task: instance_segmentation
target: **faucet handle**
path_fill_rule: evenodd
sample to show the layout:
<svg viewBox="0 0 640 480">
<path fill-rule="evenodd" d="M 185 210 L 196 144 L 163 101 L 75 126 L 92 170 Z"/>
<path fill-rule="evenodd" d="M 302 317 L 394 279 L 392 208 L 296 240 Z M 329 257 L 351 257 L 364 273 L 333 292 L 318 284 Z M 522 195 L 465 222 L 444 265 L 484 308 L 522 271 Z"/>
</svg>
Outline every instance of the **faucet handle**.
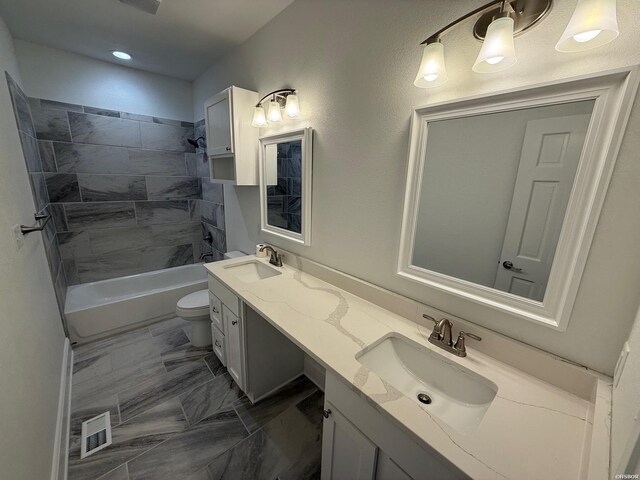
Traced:
<svg viewBox="0 0 640 480">
<path fill-rule="evenodd" d="M 461 356 L 466 356 L 465 336 L 473 339 L 477 341 L 481 341 L 482 339 L 480 336 L 462 331 L 460 331 L 456 342 L 453 348 L 465 355 Z"/>
</svg>

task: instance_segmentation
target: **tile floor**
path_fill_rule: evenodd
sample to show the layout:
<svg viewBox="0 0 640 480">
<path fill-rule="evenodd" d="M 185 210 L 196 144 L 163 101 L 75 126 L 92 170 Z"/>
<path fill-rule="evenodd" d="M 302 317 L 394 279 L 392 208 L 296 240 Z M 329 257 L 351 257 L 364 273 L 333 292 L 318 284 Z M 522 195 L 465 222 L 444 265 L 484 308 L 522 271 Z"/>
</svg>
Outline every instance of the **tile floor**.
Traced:
<svg viewBox="0 0 640 480">
<path fill-rule="evenodd" d="M 295 380 L 271 397 L 252 405 L 236 385 L 210 348 L 195 348 L 190 345 L 188 323 L 178 318 L 76 348 L 74 352 L 69 480 L 219 480 L 223 479 L 254 480 L 293 480 L 320 479 L 323 393 L 305 377 Z M 80 459 L 81 422 L 108 410 L 111 415 L 113 445 L 84 459 Z"/>
</svg>

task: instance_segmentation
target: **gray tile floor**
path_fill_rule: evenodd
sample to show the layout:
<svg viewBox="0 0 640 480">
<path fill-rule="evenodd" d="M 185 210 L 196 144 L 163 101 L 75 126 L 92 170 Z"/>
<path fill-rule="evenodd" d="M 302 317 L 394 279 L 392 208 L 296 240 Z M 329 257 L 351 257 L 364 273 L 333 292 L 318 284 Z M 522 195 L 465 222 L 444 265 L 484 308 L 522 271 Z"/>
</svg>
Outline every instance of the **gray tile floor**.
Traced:
<svg viewBox="0 0 640 480">
<path fill-rule="evenodd" d="M 177 318 L 74 349 L 69 480 L 207 480 L 238 479 L 293 480 L 320 479 L 323 394 L 305 376 L 295 380 L 270 397 L 253 406 L 238 388 L 210 348 L 193 348 L 189 342 L 189 323 Z M 108 410 L 111 414 L 113 445 L 84 459 L 80 459 L 81 422 Z"/>
</svg>

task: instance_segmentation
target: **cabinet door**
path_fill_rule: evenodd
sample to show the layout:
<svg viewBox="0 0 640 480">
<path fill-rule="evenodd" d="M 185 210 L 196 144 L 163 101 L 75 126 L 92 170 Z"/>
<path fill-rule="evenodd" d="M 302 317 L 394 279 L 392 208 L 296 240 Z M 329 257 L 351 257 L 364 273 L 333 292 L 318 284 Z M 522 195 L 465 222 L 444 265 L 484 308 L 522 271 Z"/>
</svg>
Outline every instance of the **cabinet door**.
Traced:
<svg viewBox="0 0 640 480">
<path fill-rule="evenodd" d="M 376 465 L 377 447 L 329 403 L 325 403 L 325 418 L 323 428 L 323 439 L 321 480 L 374 480 Z"/>
<path fill-rule="evenodd" d="M 205 109 L 207 129 L 207 152 L 209 156 L 232 154 L 234 153 L 233 143 L 233 128 L 231 103 L 232 101 L 230 88 L 212 98 L 210 102 L 205 105 Z"/>
<path fill-rule="evenodd" d="M 376 480 L 414 480 L 388 456 L 384 452 L 380 451 L 378 457 L 376 471 Z M 428 471 L 424 473 L 428 476 Z"/>
<path fill-rule="evenodd" d="M 244 391 L 243 360 L 243 340 L 241 326 L 239 317 L 235 315 L 223 304 L 223 314 L 225 330 L 225 343 L 227 370 L 240 388 Z"/>
</svg>

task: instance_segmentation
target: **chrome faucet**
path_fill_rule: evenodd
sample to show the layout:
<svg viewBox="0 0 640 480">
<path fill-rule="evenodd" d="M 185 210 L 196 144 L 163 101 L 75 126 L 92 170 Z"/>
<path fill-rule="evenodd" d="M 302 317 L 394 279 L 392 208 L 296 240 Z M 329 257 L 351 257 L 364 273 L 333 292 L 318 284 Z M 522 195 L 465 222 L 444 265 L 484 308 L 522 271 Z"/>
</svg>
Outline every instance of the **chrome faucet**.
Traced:
<svg viewBox="0 0 640 480">
<path fill-rule="evenodd" d="M 453 326 L 450 320 L 443 318 L 438 321 L 429 315 L 423 314 L 423 318 L 430 320 L 434 322 L 434 327 L 432 332 L 428 338 L 429 342 L 451 353 L 460 357 L 464 357 L 467 355 L 465 343 L 465 337 L 471 338 L 477 341 L 481 341 L 482 338 L 474 334 L 461 331 L 459 333 L 455 345 L 452 340 L 452 328 Z"/>
<path fill-rule="evenodd" d="M 279 254 L 278 253 L 274 248 L 268 245 L 264 245 L 266 246 L 261 247 L 259 251 L 261 252 L 265 250 L 269 252 L 270 256 L 270 258 L 269 263 L 273 265 L 278 267 L 282 267 L 283 265 L 282 261 L 283 255 Z"/>
</svg>

